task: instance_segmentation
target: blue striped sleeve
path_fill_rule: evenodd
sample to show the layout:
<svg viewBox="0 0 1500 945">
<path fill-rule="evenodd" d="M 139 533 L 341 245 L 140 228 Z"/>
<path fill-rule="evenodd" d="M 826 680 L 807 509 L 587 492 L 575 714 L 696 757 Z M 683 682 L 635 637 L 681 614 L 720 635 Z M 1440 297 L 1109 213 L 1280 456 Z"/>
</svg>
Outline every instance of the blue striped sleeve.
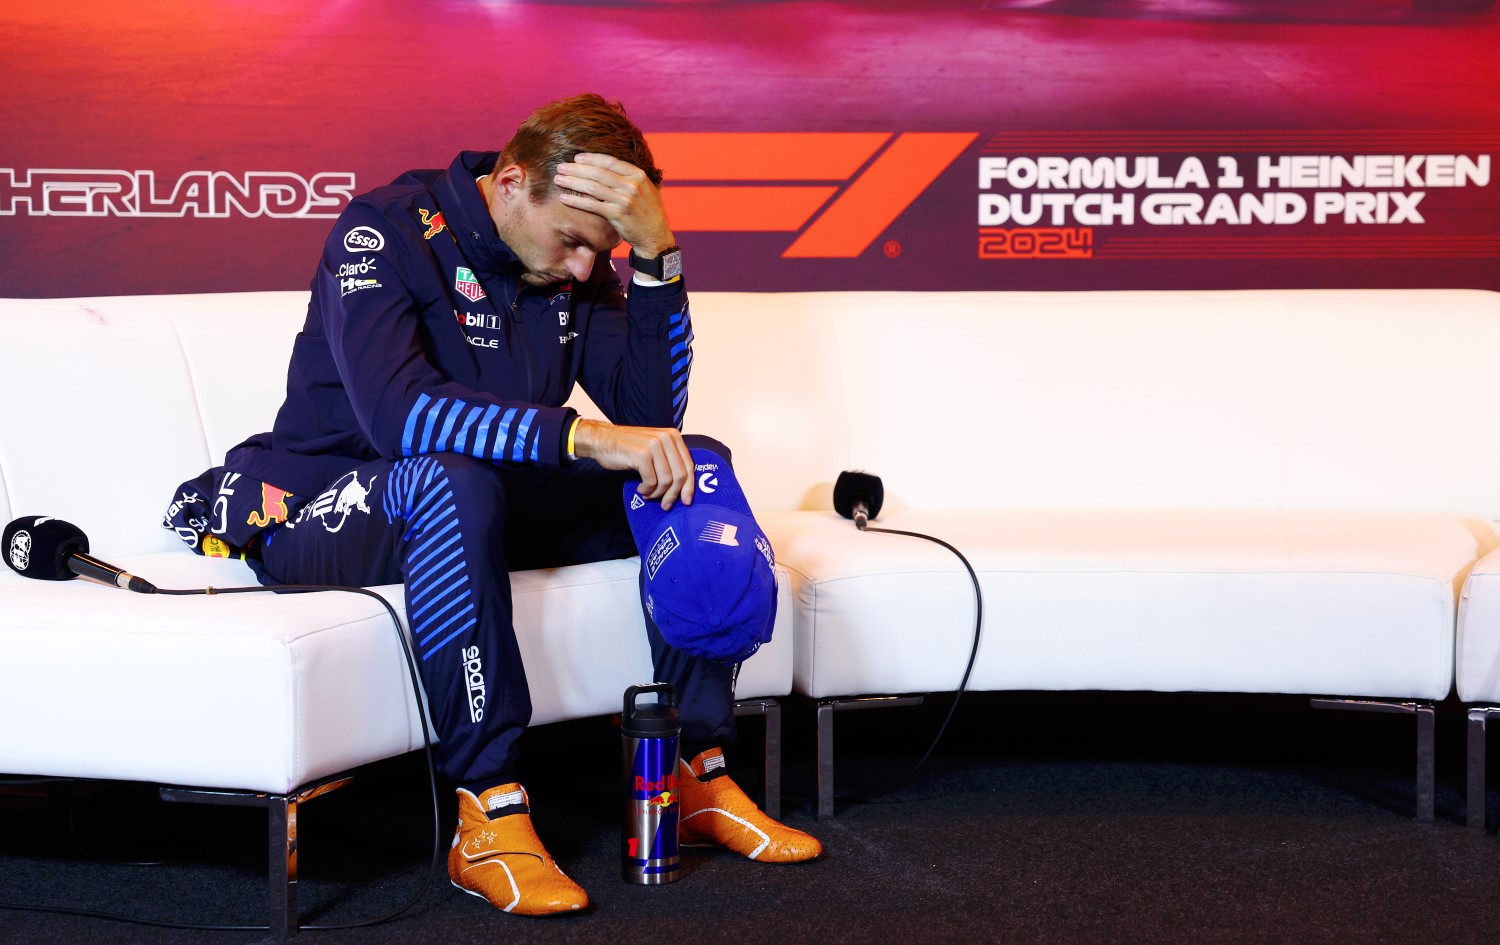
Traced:
<svg viewBox="0 0 1500 945">
<path fill-rule="evenodd" d="M 454 428 L 460 416 L 467 410 L 468 406 L 463 400 L 454 399 L 445 419 L 442 424 L 442 428 L 434 449 L 439 452 L 448 450 L 448 444 Z"/>
<path fill-rule="evenodd" d="M 532 423 L 539 412 L 532 408 L 523 414 L 518 427 L 514 435 L 514 446 L 511 456 L 512 461 L 521 462 L 525 457 L 525 442 Z"/>
<path fill-rule="evenodd" d="M 465 453 L 468 434 L 470 429 L 484 411 L 483 406 L 475 406 L 468 409 L 462 426 L 452 447 L 454 452 Z"/>
<path fill-rule="evenodd" d="M 486 410 L 475 435 L 475 440 L 469 454 L 479 458 L 486 458 L 486 443 L 493 420 L 500 413 L 500 406 L 491 404 Z"/>
<path fill-rule="evenodd" d="M 518 412 L 518 408 L 512 407 L 506 410 L 496 431 L 493 438 L 493 447 L 488 457 L 480 457 L 498 461 L 504 459 L 504 451 L 510 434 L 511 426 L 515 416 Z"/>
<path fill-rule="evenodd" d="M 674 427 L 681 429 L 685 416 L 688 389 L 687 385 L 693 359 L 692 343 L 694 335 L 688 306 L 685 302 L 681 310 L 669 318 L 668 339 L 674 342 L 670 347 L 669 356 L 673 361 L 670 370 Z"/>
<path fill-rule="evenodd" d="M 431 451 L 431 442 L 438 418 L 443 408 L 448 402 L 448 398 L 438 398 L 426 412 L 422 435 L 421 444 L 418 452 L 424 454 Z"/>
<path fill-rule="evenodd" d="M 417 420 L 427 404 L 431 403 L 432 398 L 425 394 L 419 394 L 416 402 L 409 413 L 404 428 L 402 443 L 402 453 L 406 456 L 414 455 L 413 441 Z"/>
</svg>

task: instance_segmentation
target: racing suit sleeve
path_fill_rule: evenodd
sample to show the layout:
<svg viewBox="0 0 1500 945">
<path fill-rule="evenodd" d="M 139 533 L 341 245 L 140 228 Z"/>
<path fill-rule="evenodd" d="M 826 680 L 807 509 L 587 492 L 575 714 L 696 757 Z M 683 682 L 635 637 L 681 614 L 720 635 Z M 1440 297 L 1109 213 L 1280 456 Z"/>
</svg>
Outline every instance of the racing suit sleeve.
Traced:
<svg viewBox="0 0 1500 945">
<path fill-rule="evenodd" d="M 429 361 L 421 338 L 422 311 L 432 305 L 448 305 L 438 282 L 426 290 L 433 298 L 424 298 L 414 268 L 429 264 L 408 250 L 394 224 L 369 207 L 356 202 L 347 209 L 329 238 L 313 288 L 313 304 L 319 307 L 327 344 L 357 423 L 380 456 L 391 459 L 435 452 L 456 452 L 491 461 L 527 462 L 554 465 L 563 462 L 566 432 L 576 414 L 571 408 L 500 399 L 448 379 Z M 351 264 L 367 269 L 352 276 L 343 274 Z M 379 269 L 364 266 L 367 259 Z"/>
<path fill-rule="evenodd" d="M 631 285 L 628 300 L 611 265 L 605 260 L 603 277 L 597 294 L 585 344 L 580 381 L 585 391 L 611 422 L 638 426 L 682 428 L 688 397 L 688 383 L 693 357 L 693 332 L 686 289 L 682 279 L 660 286 Z"/>
</svg>

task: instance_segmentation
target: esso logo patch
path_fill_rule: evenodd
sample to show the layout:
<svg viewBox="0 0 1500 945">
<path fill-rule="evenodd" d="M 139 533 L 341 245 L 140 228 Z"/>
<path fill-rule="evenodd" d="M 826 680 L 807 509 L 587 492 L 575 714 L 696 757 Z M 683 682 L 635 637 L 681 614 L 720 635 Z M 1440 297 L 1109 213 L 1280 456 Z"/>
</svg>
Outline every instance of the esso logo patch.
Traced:
<svg viewBox="0 0 1500 945">
<path fill-rule="evenodd" d="M 370 252 L 377 252 L 384 248 L 384 240 L 382 234 L 368 226 L 357 226 L 348 232 L 343 239 L 343 245 L 346 251 L 353 253 Z"/>
</svg>

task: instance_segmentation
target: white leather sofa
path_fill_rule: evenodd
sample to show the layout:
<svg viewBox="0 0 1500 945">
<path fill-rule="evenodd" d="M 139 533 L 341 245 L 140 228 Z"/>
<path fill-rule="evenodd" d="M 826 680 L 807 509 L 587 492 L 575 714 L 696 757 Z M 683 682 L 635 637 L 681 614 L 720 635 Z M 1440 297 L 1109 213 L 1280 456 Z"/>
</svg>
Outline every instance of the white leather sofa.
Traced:
<svg viewBox="0 0 1500 945">
<path fill-rule="evenodd" d="M 1454 691 L 1455 597 L 1474 563 L 1500 544 L 1500 445 L 1474 409 L 1490 399 L 1489 367 L 1500 353 L 1500 293 L 1449 290 L 1223 292 L 694 294 L 697 355 L 687 429 L 724 439 L 784 571 L 775 641 L 744 666 L 736 693 L 752 711 L 774 712 L 774 698 L 794 692 L 819 702 L 819 815 L 833 812 L 833 713 L 901 703 L 958 685 L 974 631 L 973 593 L 957 559 L 928 542 L 860 531 L 830 510 L 838 471 L 861 467 L 883 476 L 887 501 L 875 525 L 929 532 L 958 546 L 974 562 L 985 597 L 985 622 L 970 689 L 1212 691 L 1310 694 L 1322 705 L 1406 712 L 1418 717 L 1418 817 L 1432 818 L 1432 704 Z M 143 597 L 96 584 L 31 582 L 0 569 L 0 713 L 15 721 L 0 739 L 0 771 L 262 792 L 279 828 L 320 780 L 420 745 L 420 728 L 389 620 L 375 602 L 348 596 Z M 164 587 L 250 583 L 242 565 L 194 556 L 158 523 L 173 486 L 211 464 L 244 435 L 266 428 L 282 395 L 286 357 L 303 316 L 304 292 L 0 302 L 0 363 L 10 395 L 0 413 L 0 518 L 54 514 L 84 528 L 96 554 Z M 650 677 L 629 561 L 515 575 L 517 623 L 539 723 L 617 712 L 624 686 Z M 295 913 L 273 880 L 273 915 Z"/>
<path fill-rule="evenodd" d="M 353 594 L 145 596 L 91 581 L 37 582 L 0 567 L 0 773 L 156 782 L 171 800 L 266 804 L 273 834 L 288 838 L 270 864 L 271 926 L 282 934 L 295 927 L 295 807 L 353 768 L 420 748 L 422 733 L 406 665 L 388 613 L 376 602 Z M 197 556 L 160 523 L 175 486 L 213 464 L 245 435 L 268 428 L 285 392 L 285 365 L 305 315 L 307 294 L 289 292 L 0 302 L 0 371 L 13 393 L 0 408 L 0 520 L 48 514 L 72 522 L 88 535 L 92 554 L 166 589 L 255 585 L 245 563 Z M 619 713 L 626 686 L 653 681 L 653 672 L 639 606 L 636 559 L 514 574 L 515 623 L 532 695 L 534 724 Z M 780 697 L 792 692 L 792 611 L 779 608 L 772 640 L 743 665 L 736 684 L 738 712 L 765 715 L 765 808 L 780 813 Z M 375 589 L 393 603 L 405 624 L 400 585 Z M 782 597 L 789 597 L 786 572 L 779 572 Z"/>
</svg>

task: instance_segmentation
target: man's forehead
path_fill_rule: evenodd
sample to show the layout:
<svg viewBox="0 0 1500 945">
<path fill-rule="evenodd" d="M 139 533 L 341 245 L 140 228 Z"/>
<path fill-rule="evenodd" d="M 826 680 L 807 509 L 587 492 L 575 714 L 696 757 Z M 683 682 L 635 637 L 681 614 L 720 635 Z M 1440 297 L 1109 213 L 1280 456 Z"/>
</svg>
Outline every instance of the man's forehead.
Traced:
<svg viewBox="0 0 1500 945">
<path fill-rule="evenodd" d="M 554 207 L 552 218 L 554 228 L 561 234 L 580 239 L 596 249 L 605 250 L 611 249 L 619 243 L 619 237 L 613 226 L 601 216 L 563 204 L 560 199 L 554 198 L 549 201 Z"/>
</svg>

